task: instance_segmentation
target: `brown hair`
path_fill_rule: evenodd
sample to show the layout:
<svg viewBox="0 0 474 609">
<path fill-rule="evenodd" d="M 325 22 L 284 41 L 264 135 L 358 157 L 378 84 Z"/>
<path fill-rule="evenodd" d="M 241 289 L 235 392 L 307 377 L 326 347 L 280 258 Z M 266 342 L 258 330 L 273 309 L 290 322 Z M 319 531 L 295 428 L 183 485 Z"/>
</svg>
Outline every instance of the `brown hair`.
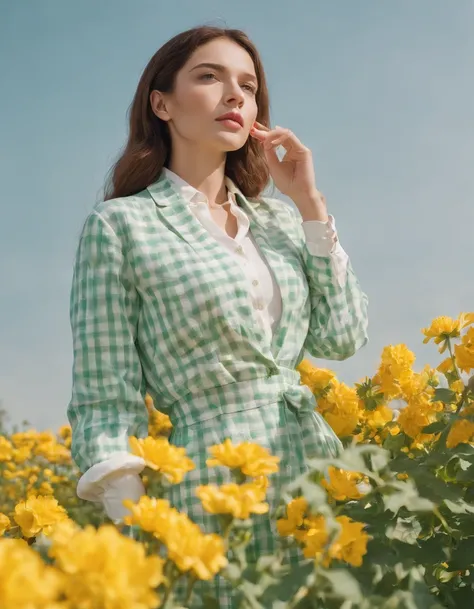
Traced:
<svg viewBox="0 0 474 609">
<path fill-rule="evenodd" d="M 256 99 L 258 110 L 257 120 L 265 125 L 269 125 L 269 96 L 263 66 L 258 51 L 245 33 L 239 30 L 207 26 L 203 26 L 188 30 L 177 35 L 162 46 L 150 60 L 141 77 L 132 103 L 129 109 L 129 134 L 128 141 L 123 152 L 111 170 L 105 189 L 105 198 L 109 199 L 135 194 L 141 191 L 158 179 L 162 169 L 169 160 L 171 141 L 167 123 L 158 118 L 152 111 L 149 99 L 151 91 L 155 89 L 164 92 L 172 92 L 176 75 L 197 48 L 218 38 L 227 38 L 235 42 L 247 51 L 253 60 L 259 85 Z M 226 173 L 247 197 L 257 197 L 267 185 L 269 178 L 269 171 L 261 147 L 250 137 L 242 148 L 228 153 L 226 163 Z"/>
</svg>

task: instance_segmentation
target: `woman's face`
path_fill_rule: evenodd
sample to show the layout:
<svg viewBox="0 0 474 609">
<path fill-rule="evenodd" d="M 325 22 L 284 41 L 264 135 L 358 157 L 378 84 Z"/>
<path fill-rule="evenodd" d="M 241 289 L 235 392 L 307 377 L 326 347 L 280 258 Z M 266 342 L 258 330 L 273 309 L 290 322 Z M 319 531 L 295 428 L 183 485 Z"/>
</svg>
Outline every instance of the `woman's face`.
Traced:
<svg viewBox="0 0 474 609">
<path fill-rule="evenodd" d="M 249 137 L 249 132 L 257 116 L 256 94 L 258 83 L 252 58 L 240 45 L 226 38 L 219 38 L 198 48 L 176 76 L 175 87 L 173 93 L 164 93 L 152 92 L 150 99 L 155 114 L 168 122 L 172 140 L 178 138 L 192 144 L 225 152 L 240 149 Z M 230 113 L 230 119 L 221 118 Z"/>
</svg>

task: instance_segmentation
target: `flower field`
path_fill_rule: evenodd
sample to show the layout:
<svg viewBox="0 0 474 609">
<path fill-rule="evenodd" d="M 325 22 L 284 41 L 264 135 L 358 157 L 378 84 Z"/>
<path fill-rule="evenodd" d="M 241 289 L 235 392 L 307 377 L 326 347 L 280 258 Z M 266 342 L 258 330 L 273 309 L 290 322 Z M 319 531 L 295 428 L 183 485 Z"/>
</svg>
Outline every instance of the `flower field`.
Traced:
<svg viewBox="0 0 474 609">
<path fill-rule="evenodd" d="M 130 438 L 130 451 L 144 458 L 147 466 L 142 475 L 148 493 L 137 503 L 127 503 L 131 514 L 123 525 L 113 525 L 98 506 L 78 499 L 74 493 L 79 475 L 70 458 L 71 429 L 63 427 L 56 432 L 0 429 L 0 609 L 143 609 L 205 606 L 210 609 L 220 607 L 217 599 L 198 597 L 199 582 L 211 581 L 218 573 L 238 589 L 239 606 L 243 609 L 370 609 L 465 609 L 474 606 L 474 377 L 468 378 L 474 368 L 474 312 L 454 318 L 439 317 L 422 331 L 426 343 L 433 341 L 443 358 L 435 369 L 414 370 L 415 356 L 405 344 L 386 346 L 374 375 L 351 387 L 339 381 L 331 370 L 316 368 L 306 359 L 298 366 L 302 382 L 311 388 L 319 410 L 344 443 L 344 450 L 338 458 L 310 460 L 311 469 L 288 487 L 274 516 L 282 550 L 270 556 L 261 556 L 256 566 L 247 564 L 245 549 L 250 540 L 252 519 L 269 511 L 265 499 L 280 460 L 260 446 L 247 442 L 235 445 L 228 440 L 209 448 L 208 467 L 229 467 L 235 482 L 219 487 L 211 485 L 198 487 L 197 496 L 206 511 L 220 516 L 222 527 L 220 535 L 203 530 L 172 506 L 166 496 L 170 485 L 179 484 L 195 466 L 183 449 L 171 445 L 167 439 L 172 423 L 146 399 L 150 420 L 148 438 Z M 298 545 L 306 561 L 298 569 L 288 567 L 283 558 L 286 548 Z M 177 586 L 186 588 L 186 598 L 178 606 L 175 593 Z"/>
</svg>

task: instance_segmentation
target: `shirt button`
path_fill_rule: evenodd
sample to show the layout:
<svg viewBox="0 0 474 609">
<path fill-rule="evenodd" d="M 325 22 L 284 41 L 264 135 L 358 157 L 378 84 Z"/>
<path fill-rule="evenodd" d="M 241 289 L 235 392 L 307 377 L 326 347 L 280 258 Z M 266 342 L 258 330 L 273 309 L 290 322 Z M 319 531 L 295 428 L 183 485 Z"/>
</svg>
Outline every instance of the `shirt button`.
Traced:
<svg viewBox="0 0 474 609">
<path fill-rule="evenodd" d="M 257 303 L 259 304 L 256 304 L 255 308 L 259 310 L 263 310 L 264 309 L 264 305 L 261 303 Z"/>
<path fill-rule="evenodd" d="M 236 249 L 235 251 L 240 254 L 244 253 L 243 252 L 243 247 L 239 245 Z"/>
<path fill-rule="evenodd" d="M 259 285 L 259 281 L 256 279 L 255 278 L 252 282 L 252 285 L 256 286 Z"/>
</svg>

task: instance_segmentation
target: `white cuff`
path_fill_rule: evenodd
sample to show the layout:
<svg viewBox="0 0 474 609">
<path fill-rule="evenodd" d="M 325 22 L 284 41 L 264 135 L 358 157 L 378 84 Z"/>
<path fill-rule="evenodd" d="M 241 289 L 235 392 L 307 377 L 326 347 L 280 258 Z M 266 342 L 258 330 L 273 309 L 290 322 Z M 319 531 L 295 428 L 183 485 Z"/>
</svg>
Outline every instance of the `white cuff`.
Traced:
<svg viewBox="0 0 474 609">
<path fill-rule="evenodd" d="M 306 246 L 311 255 L 322 257 L 330 258 L 331 262 L 331 268 L 339 287 L 344 287 L 346 283 L 349 258 L 339 242 L 334 217 L 330 214 L 327 222 L 314 220 L 302 222 L 302 226 L 306 240 Z"/>
<path fill-rule="evenodd" d="M 129 473 L 139 474 L 145 467 L 145 463 L 144 459 L 126 452 L 123 452 L 115 454 L 106 460 L 95 464 L 84 473 L 79 480 L 76 491 L 79 498 L 89 501 L 100 503 L 102 502 L 104 487 L 102 483 L 104 479 L 111 475 L 120 472 L 124 474 Z"/>
<path fill-rule="evenodd" d="M 322 257 L 328 257 L 334 250 L 338 240 L 334 217 L 330 215 L 328 221 L 326 222 L 315 220 L 302 221 L 302 226 L 306 239 L 306 243 L 311 254 Z"/>
</svg>

